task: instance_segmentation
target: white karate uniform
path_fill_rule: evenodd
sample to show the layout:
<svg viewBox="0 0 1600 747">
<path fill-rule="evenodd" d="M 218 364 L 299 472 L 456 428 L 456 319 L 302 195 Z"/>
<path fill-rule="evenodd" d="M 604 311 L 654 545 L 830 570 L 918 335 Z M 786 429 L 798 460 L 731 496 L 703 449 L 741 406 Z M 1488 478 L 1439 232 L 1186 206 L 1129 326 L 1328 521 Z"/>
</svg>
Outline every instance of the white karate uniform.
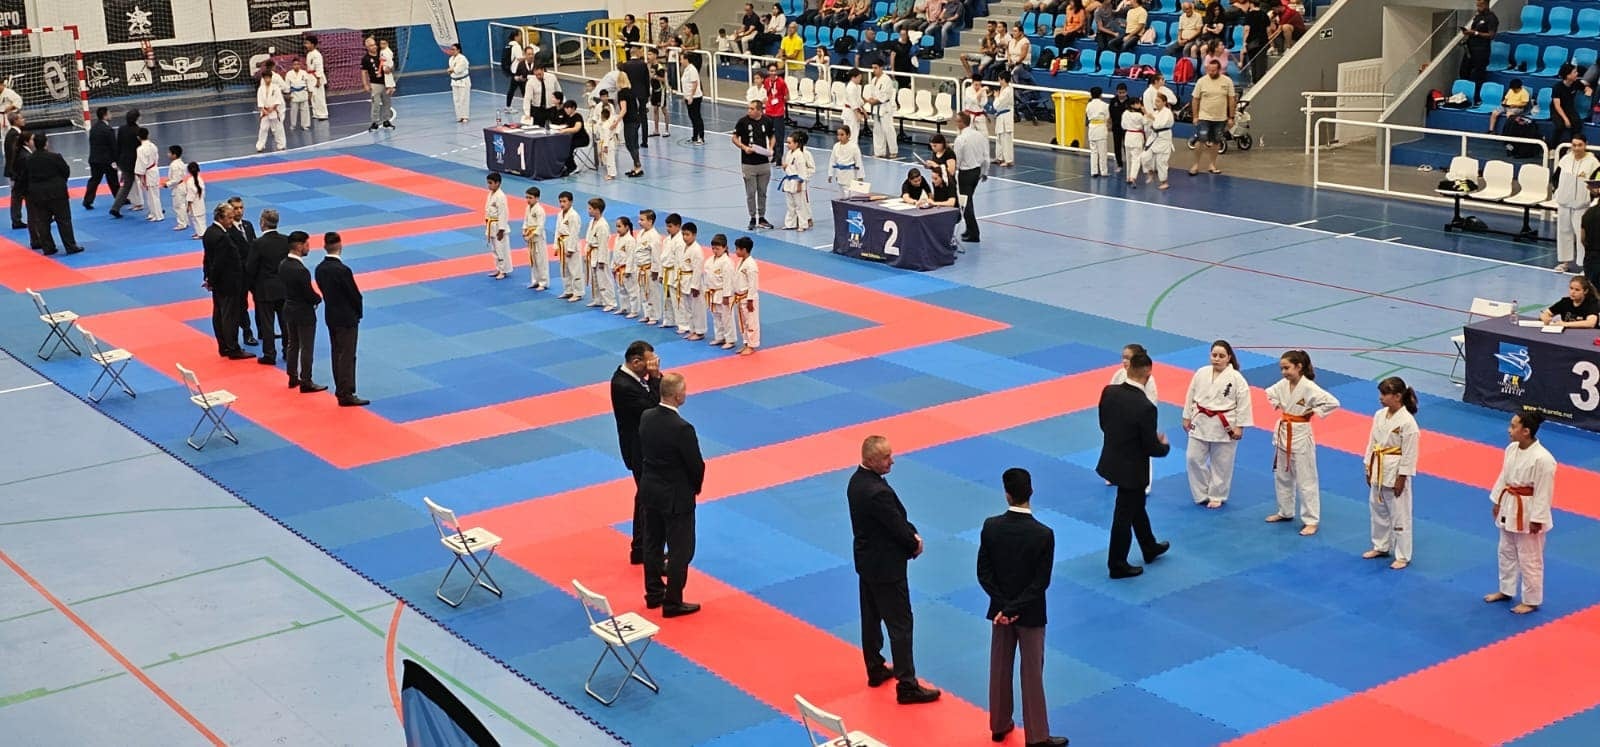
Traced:
<svg viewBox="0 0 1600 747">
<path fill-rule="evenodd" d="M 503 190 L 495 189 L 488 194 L 485 204 L 486 241 L 494 259 L 496 273 L 509 275 L 513 268 L 510 252 L 509 215 L 506 197 Z"/>
<path fill-rule="evenodd" d="M 994 128 L 997 144 L 997 159 L 1004 163 L 1013 163 L 1015 156 L 1014 140 L 1015 128 L 1015 89 L 1008 85 L 1003 85 L 993 97 L 992 102 L 994 113 Z"/>
<path fill-rule="evenodd" d="M 639 263 L 639 279 L 643 320 L 649 323 L 653 323 L 662 319 L 662 289 L 661 278 L 663 237 L 653 227 L 640 233 L 638 240 L 639 246 L 645 253 Z"/>
<path fill-rule="evenodd" d="M 654 251 L 648 239 L 648 234 L 654 234 L 653 230 L 641 233 L 633 239 L 628 267 L 630 290 L 630 303 L 627 309 L 627 318 L 648 318 L 653 307 L 649 299 L 651 289 L 653 285 L 650 281 L 649 274 L 654 265 Z M 658 236 L 655 241 L 659 243 Z"/>
<path fill-rule="evenodd" d="M 1127 180 L 1132 183 L 1138 175 L 1144 156 L 1144 149 L 1146 120 L 1142 114 L 1131 110 L 1123 112 L 1121 122 L 1124 133 L 1124 144 L 1123 153 L 1127 167 Z"/>
<path fill-rule="evenodd" d="M 1190 424 L 1186 454 L 1187 473 L 1193 499 L 1198 504 L 1213 501 L 1225 503 L 1229 497 L 1238 442 L 1228 432 L 1229 427 L 1248 428 L 1253 422 L 1252 405 L 1249 385 L 1240 372 L 1229 365 L 1219 374 L 1208 364 L 1197 371 L 1189 385 L 1182 418 Z"/>
<path fill-rule="evenodd" d="M 1148 113 L 1146 117 L 1146 135 L 1145 170 L 1155 174 L 1158 183 L 1168 182 L 1170 158 L 1174 150 L 1171 132 L 1175 120 L 1172 109 L 1168 108 Z"/>
<path fill-rule="evenodd" d="M 987 89 L 980 86 L 976 88 L 970 86 L 963 90 L 961 102 L 962 111 L 966 112 L 972 119 L 974 126 L 980 126 L 979 122 L 984 122 L 989 118 L 984 105 L 989 99 Z"/>
<path fill-rule="evenodd" d="M 759 263 L 751 256 L 738 261 L 734 281 L 734 293 L 735 313 L 745 346 L 754 349 L 760 347 Z"/>
<path fill-rule="evenodd" d="M 682 315 L 679 319 L 679 328 L 688 330 L 692 334 L 706 335 L 708 326 L 708 302 L 705 283 L 705 266 L 706 258 L 704 248 L 697 242 L 686 246 L 681 256 L 680 271 L 680 280 L 683 304 Z"/>
<path fill-rule="evenodd" d="M 611 236 L 609 223 L 601 216 L 590 221 L 585 240 L 585 258 L 593 293 L 587 307 L 602 307 L 607 311 L 613 310 L 616 303 L 610 269 L 610 250 Z"/>
<path fill-rule="evenodd" d="M 842 144 L 835 142 L 830 152 L 829 175 L 829 180 L 837 182 L 842 190 L 846 189 L 851 182 L 855 181 L 864 180 L 864 173 L 861 152 L 857 144 L 853 140 Z"/>
<path fill-rule="evenodd" d="M 258 86 L 256 102 L 258 109 L 265 109 L 269 112 L 260 118 L 256 148 L 258 152 L 264 150 L 268 142 L 269 135 L 277 141 L 276 150 L 286 149 L 286 137 L 283 119 L 285 107 L 283 88 L 275 82 L 270 81 L 263 85 Z"/>
<path fill-rule="evenodd" d="M 159 153 L 157 145 L 153 141 L 147 140 L 137 147 L 134 174 L 143 192 L 147 211 L 147 220 L 156 221 L 164 220 L 165 214 L 162 205 L 160 192 Z"/>
<path fill-rule="evenodd" d="M 813 219 L 811 206 L 809 200 L 809 183 L 814 175 L 816 168 L 814 158 L 804 147 L 786 151 L 783 158 L 783 168 L 785 175 L 780 185 L 786 199 L 786 210 L 783 227 L 803 230 L 810 227 Z"/>
<path fill-rule="evenodd" d="M 311 125 L 310 90 L 312 76 L 304 70 L 291 70 L 285 75 L 288 97 L 288 106 L 285 126 L 289 129 L 309 129 Z"/>
<path fill-rule="evenodd" d="M 868 107 L 872 118 L 874 155 L 878 157 L 898 158 L 898 145 L 895 124 L 897 85 L 893 77 L 885 72 L 864 85 L 863 98 L 875 98 L 881 103 Z"/>
<path fill-rule="evenodd" d="M 544 228 L 547 215 L 541 203 L 528 207 L 522 229 L 522 234 L 527 246 L 530 263 L 530 287 L 546 288 L 550 285 L 549 250 L 544 234 Z"/>
<path fill-rule="evenodd" d="M 1414 525 L 1413 520 L 1413 492 L 1418 463 L 1420 431 L 1413 415 L 1403 407 L 1391 414 L 1386 406 L 1375 414 L 1369 437 L 1369 446 L 1364 460 L 1369 488 L 1372 548 L 1380 552 L 1392 553 L 1396 560 L 1409 563 L 1413 556 Z M 1397 476 L 1406 476 L 1405 489 L 1397 494 L 1394 488 Z"/>
<path fill-rule="evenodd" d="M 621 116 L 614 115 L 600 124 L 596 129 L 596 140 L 605 177 L 609 179 L 614 179 L 617 173 L 617 153 L 620 127 L 622 122 Z"/>
<path fill-rule="evenodd" d="M 844 87 L 844 96 L 840 102 L 842 123 L 850 131 L 849 140 L 850 144 L 858 144 L 862 121 L 861 112 L 864 108 L 862 97 L 862 86 L 847 82 Z"/>
<path fill-rule="evenodd" d="M 611 248 L 609 264 L 611 277 L 616 290 L 617 306 L 615 313 L 624 314 L 635 313 L 637 292 L 636 269 L 634 262 L 636 241 L 632 234 L 619 233 L 614 236 Z"/>
<path fill-rule="evenodd" d="M 175 158 L 169 162 L 167 182 L 172 194 L 171 198 L 176 221 L 176 229 L 189 228 L 192 222 L 195 235 L 200 235 L 206 225 L 204 218 L 204 208 L 187 171 L 187 164 L 180 158 Z"/>
<path fill-rule="evenodd" d="M 1294 518 L 1297 492 L 1300 500 L 1300 517 L 1306 526 L 1317 526 L 1320 521 L 1320 493 L 1314 436 L 1311 422 L 1296 422 L 1290 418 L 1325 417 L 1339 407 L 1339 401 L 1309 378 L 1304 377 L 1292 387 L 1287 379 L 1281 379 L 1266 389 L 1265 396 L 1270 405 L 1281 413 L 1273 435 L 1275 490 L 1279 517 Z"/>
<path fill-rule="evenodd" d="M 1584 251 L 1581 239 L 1581 220 L 1583 214 L 1591 202 L 1587 182 L 1600 168 L 1600 161 L 1592 152 L 1575 162 L 1570 152 L 1560 158 L 1557 164 L 1559 174 L 1552 199 L 1557 206 L 1555 229 L 1557 241 L 1557 258 L 1559 263 L 1576 264 L 1581 266 L 1584 260 Z"/>
<path fill-rule="evenodd" d="M 454 112 L 457 119 L 469 119 L 471 86 L 470 73 L 470 64 L 464 54 L 458 53 L 449 58 L 448 69 Z"/>
<path fill-rule="evenodd" d="M 1108 103 L 1101 99 L 1089 101 L 1086 107 L 1087 131 L 1087 139 L 1090 151 L 1090 176 L 1099 176 L 1112 174 L 1111 165 L 1113 161 L 1113 155 L 1110 151 L 1110 112 Z"/>
<path fill-rule="evenodd" d="M 584 296 L 585 284 L 584 260 L 580 251 L 580 242 L 581 220 L 576 210 L 571 208 L 558 214 L 556 232 L 557 236 L 556 240 L 558 257 L 561 264 L 563 287 L 562 298 L 580 299 Z"/>
<path fill-rule="evenodd" d="M 704 267 L 705 289 L 702 295 L 710 307 L 712 320 L 712 340 L 714 344 L 732 343 L 736 336 L 732 303 L 734 295 L 734 265 L 730 256 L 725 252 L 719 257 L 714 255 L 706 260 Z"/>
<path fill-rule="evenodd" d="M 1521 603 L 1533 606 L 1542 605 L 1545 538 L 1552 527 L 1552 510 L 1556 461 L 1541 443 L 1535 442 L 1525 449 L 1514 443 L 1508 445 L 1500 474 L 1490 492 L 1490 500 L 1498 506 L 1496 522 L 1500 529 L 1498 549 L 1499 592 L 1515 598 L 1520 577 L 1522 590 Z M 1542 525 L 1538 533 L 1531 532 L 1533 522 Z M 1510 491 L 1531 492 L 1526 497 Z"/>
<path fill-rule="evenodd" d="M 656 265 L 661 276 L 660 286 L 661 290 L 660 314 L 658 321 L 661 327 L 683 328 L 679 321 L 682 307 L 680 285 L 678 277 L 684 249 L 684 242 L 680 232 L 672 232 L 663 239 L 660 260 Z"/>
<path fill-rule="evenodd" d="M 318 48 L 306 54 L 305 68 L 312 78 L 309 88 L 311 114 L 315 119 L 324 120 L 328 119 L 328 114 L 326 98 L 326 73 L 322 54 Z"/>
</svg>

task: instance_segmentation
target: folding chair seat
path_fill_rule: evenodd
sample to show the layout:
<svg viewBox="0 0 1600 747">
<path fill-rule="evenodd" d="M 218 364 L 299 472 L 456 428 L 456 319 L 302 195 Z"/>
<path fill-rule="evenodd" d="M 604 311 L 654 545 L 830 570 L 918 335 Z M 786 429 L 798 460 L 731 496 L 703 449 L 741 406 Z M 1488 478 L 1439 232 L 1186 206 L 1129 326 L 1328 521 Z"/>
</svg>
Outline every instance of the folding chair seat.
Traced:
<svg viewBox="0 0 1600 747">
<path fill-rule="evenodd" d="M 1517 184 L 1519 188 L 1516 194 L 1505 199 L 1504 203 L 1522 206 L 1536 206 L 1548 199 L 1550 195 L 1550 170 L 1541 164 L 1529 163 L 1521 166 L 1518 172 Z"/>
<path fill-rule="evenodd" d="M 603 705 L 611 706 L 631 679 L 659 694 L 660 688 L 643 664 L 642 659 L 659 631 L 659 626 L 635 612 L 615 614 L 607 598 L 590 590 L 575 578 L 572 583 L 579 596 L 588 619 L 590 632 L 607 646 L 601 653 L 585 682 L 585 691 Z M 625 675 L 609 698 L 603 697 L 594 691 L 592 684 L 598 669 L 609 654 L 625 669 Z M 631 662 L 623 659 L 618 650 L 627 653 Z M 635 650 L 634 645 L 643 642 L 642 646 Z"/>
<path fill-rule="evenodd" d="M 81 356 L 82 352 L 68 336 L 76 324 L 79 318 L 77 314 L 71 311 L 52 312 L 40 293 L 33 291 L 29 287 L 26 291 L 35 304 L 39 319 L 50 329 L 35 355 L 48 361 L 60 347 L 65 346 L 72 354 Z M 44 351 L 49 345 L 49 352 Z"/>
<path fill-rule="evenodd" d="M 810 78 L 799 79 L 798 88 L 794 90 L 790 98 L 790 103 L 809 106 L 815 100 L 815 82 Z"/>
<path fill-rule="evenodd" d="M 1498 301 L 1478 297 L 1474 297 L 1464 326 L 1469 326 L 1480 318 L 1485 319 L 1507 317 L 1514 309 L 1513 302 Z M 1450 337 L 1456 349 L 1456 354 L 1448 377 L 1451 382 L 1457 384 L 1464 384 L 1464 380 L 1457 377 L 1456 373 L 1460 365 L 1464 362 L 1465 348 L 1465 333 Z"/>
<path fill-rule="evenodd" d="M 492 559 L 502 539 L 485 529 L 478 527 L 467 529 L 462 528 L 454 511 L 443 507 L 425 496 L 424 501 L 440 534 L 440 543 L 453 554 L 453 561 L 436 589 L 436 597 L 452 607 L 459 607 L 474 588 L 480 586 L 499 597 L 504 596 L 502 591 L 487 570 L 487 565 Z M 452 600 L 444 595 L 443 590 L 450 576 L 458 565 L 473 576 L 458 598 Z"/>
<path fill-rule="evenodd" d="M 101 372 L 90 387 L 88 397 L 91 402 L 98 402 L 111 392 L 112 386 L 119 386 L 131 398 L 136 398 L 136 393 L 123 377 L 123 372 L 133 359 L 132 353 L 122 349 L 104 349 L 89 329 L 79 326 L 79 332 L 86 345 L 90 359 L 101 367 Z M 105 390 L 99 392 L 99 386 L 103 379 L 106 383 Z"/>
<path fill-rule="evenodd" d="M 912 116 L 919 120 L 931 122 L 935 119 L 935 111 L 932 92 L 927 89 L 917 90 L 915 97 L 916 108 Z"/>
<path fill-rule="evenodd" d="M 1509 69 L 1512 65 L 1510 57 L 1512 48 L 1509 43 L 1495 41 L 1491 43 L 1491 49 L 1489 61 L 1487 67 L 1488 71 L 1503 71 Z"/>
<path fill-rule="evenodd" d="M 1511 163 L 1501 160 L 1491 160 L 1484 165 L 1483 175 L 1484 181 L 1484 188 L 1471 195 L 1476 200 L 1494 201 L 1501 200 L 1511 196 L 1514 190 L 1514 168 Z"/>
<path fill-rule="evenodd" d="M 236 396 L 225 390 L 204 391 L 194 372 L 177 363 L 178 368 L 190 395 L 189 400 L 203 412 L 187 439 L 188 445 L 197 450 L 202 450 L 212 436 L 221 431 L 224 438 L 238 445 L 239 439 L 224 422 L 237 400 Z M 193 438 L 200 428 L 208 422 L 212 425 L 205 437 L 197 444 Z"/>
<path fill-rule="evenodd" d="M 796 693 L 795 699 L 799 709 L 803 726 L 806 730 L 809 745 L 813 747 L 886 747 L 885 744 L 860 731 L 849 731 L 840 717 L 820 709 Z M 819 733 L 823 739 L 818 741 Z"/>
</svg>

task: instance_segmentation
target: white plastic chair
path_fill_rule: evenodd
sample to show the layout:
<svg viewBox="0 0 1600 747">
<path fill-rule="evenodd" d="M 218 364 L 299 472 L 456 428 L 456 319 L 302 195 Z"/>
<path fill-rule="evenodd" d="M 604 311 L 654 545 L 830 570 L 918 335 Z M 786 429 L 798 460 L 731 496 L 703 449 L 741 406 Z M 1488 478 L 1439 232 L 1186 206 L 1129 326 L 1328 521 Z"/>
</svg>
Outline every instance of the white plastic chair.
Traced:
<svg viewBox="0 0 1600 747">
<path fill-rule="evenodd" d="M 828 80 L 821 80 L 813 83 L 815 93 L 811 103 L 820 109 L 831 108 L 834 106 L 834 89 Z"/>
<path fill-rule="evenodd" d="M 883 743 L 860 731 L 849 732 L 841 717 L 819 709 L 796 693 L 795 700 L 799 708 L 802 724 L 807 731 L 808 744 L 812 747 L 887 747 Z M 819 732 L 823 738 L 817 742 Z"/>
<path fill-rule="evenodd" d="M 804 78 L 799 81 L 798 88 L 795 93 L 791 96 L 790 103 L 809 106 L 815 101 L 815 82 L 809 78 Z"/>
<path fill-rule="evenodd" d="M 424 501 L 433 518 L 440 535 L 441 544 L 453 554 L 453 561 L 436 589 L 436 597 L 452 607 L 459 607 L 474 588 L 480 586 L 499 597 L 504 594 L 487 570 L 487 564 L 493 557 L 503 539 L 480 527 L 463 530 L 454 511 L 444 508 L 425 496 Z M 472 575 L 471 580 L 458 598 L 452 600 L 443 594 L 444 587 L 457 565 Z M 485 554 L 479 557 L 479 551 Z"/>
<path fill-rule="evenodd" d="M 896 110 L 898 115 L 901 119 L 911 116 L 915 109 L 915 92 L 909 88 L 901 88 L 897 90 L 896 99 Z"/>
<path fill-rule="evenodd" d="M 1479 162 L 1475 158 L 1468 156 L 1456 156 L 1451 161 L 1445 177 L 1452 180 L 1463 179 L 1477 180 L 1480 171 Z"/>
<path fill-rule="evenodd" d="M 1517 181 L 1519 189 L 1516 194 L 1504 200 L 1506 203 L 1527 206 L 1536 206 L 1548 199 L 1550 194 L 1550 173 L 1548 168 L 1542 165 L 1529 163 L 1522 166 L 1518 173 Z"/>
<path fill-rule="evenodd" d="M 611 706 L 631 679 L 659 694 L 660 688 L 643 664 L 642 659 L 659 631 L 659 626 L 634 612 L 615 615 L 607 598 L 590 590 L 574 578 L 572 583 L 579 596 L 589 622 L 589 631 L 606 645 L 585 682 L 585 691 L 603 705 Z M 608 654 L 625 669 L 625 675 L 609 698 L 603 697 L 592 689 L 592 681 Z M 628 653 L 631 664 L 619 654 L 619 650 Z M 636 652 L 633 646 L 642 641 L 643 645 Z"/>
<path fill-rule="evenodd" d="M 789 103 L 796 103 L 798 93 L 801 89 L 799 80 L 793 75 L 786 75 L 785 80 L 789 94 Z"/>
<path fill-rule="evenodd" d="M 1514 182 L 1514 168 L 1512 164 L 1506 161 L 1498 160 L 1491 160 L 1485 164 L 1483 172 L 1484 188 L 1470 195 L 1473 199 L 1483 201 L 1495 201 L 1502 200 L 1512 195 L 1515 189 Z"/>
<path fill-rule="evenodd" d="M 1501 318 L 1510 315 L 1514 310 L 1514 303 L 1475 297 L 1468 312 L 1466 321 L 1464 326 L 1469 326 L 1479 319 Z M 1464 383 L 1464 379 L 1457 378 L 1456 373 L 1460 364 L 1464 362 L 1465 333 L 1450 337 L 1456 349 L 1456 355 L 1448 378 L 1451 382 L 1459 385 Z"/>
<path fill-rule="evenodd" d="M 934 117 L 936 121 L 943 122 L 948 122 L 954 117 L 953 106 L 953 97 L 951 93 L 945 92 L 941 92 L 934 97 Z"/>
<path fill-rule="evenodd" d="M 99 402 L 112 391 L 113 386 L 119 386 L 131 398 L 136 398 L 136 393 L 123 377 L 123 372 L 133 359 L 132 353 L 120 348 L 104 349 L 90 330 L 80 326 L 79 331 L 86 345 L 91 360 L 100 365 L 101 371 L 89 389 L 88 397 L 91 402 Z M 98 391 L 102 379 L 107 383 L 103 392 Z"/>
<path fill-rule="evenodd" d="M 187 440 L 188 445 L 197 450 L 202 450 L 212 436 L 220 430 L 224 438 L 238 445 L 239 439 L 223 421 L 236 402 L 238 397 L 225 390 L 204 391 L 194 372 L 181 365 L 176 364 L 190 395 L 189 400 L 203 412 Z M 197 443 L 193 440 L 195 435 L 206 422 L 211 422 L 211 427 L 204 439 Z"/>
<path fill-rule="evenodd" d="M 68 337 L 80 317 L 72 311 L 52 312 L 40 293 L 27 288 L 26 292 L 32 299 L 38 312 L 38 318 L 50 328 L 47 336 L 41 344 L 36 354 L 41 359 L 49 360 L 62 345 L 74 354 L 81 356 L 82 352 Z M 47 344 L 50 348 L 48 353 L 44 352 Z"/>
<path fill-rule="evenodd" d="M 845 105 L 846 99 L 846 89 L 847 83 L 840 81 L 834 81 L 830 87 L 831 89 L 832 108 L 842 111 Z"/>
<path fill-rule="evenodd" d="M 932 122 L 935 114 L 932 92 L 925 89 L 916 92 L 915 97 L 916 110 L 913 115 L 916 119 Z"/>
</svg>

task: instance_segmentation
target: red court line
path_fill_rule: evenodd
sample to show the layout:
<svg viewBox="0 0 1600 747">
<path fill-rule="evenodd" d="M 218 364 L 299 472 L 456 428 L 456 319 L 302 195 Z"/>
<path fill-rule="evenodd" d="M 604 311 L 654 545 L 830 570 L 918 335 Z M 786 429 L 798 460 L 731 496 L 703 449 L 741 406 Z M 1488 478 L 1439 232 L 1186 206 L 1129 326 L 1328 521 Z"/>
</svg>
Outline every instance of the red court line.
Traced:
<svg viewBox="0 0 1600 747">
<path fill-rule="evenodd" d="M 696 616 L 664 622 L 655 611 L 640 611 L 663 625 L 657 640 L 782 713 L 791 712 L 796 691 L 888 744 L 966 745 L 986 728 L 987 708 L 947 694 L 937 704 L 909 707 L 895 705 L 892 687 L 873 692 L 866 687 L 859 645 L 818 628 L 700 571 L 693 571 L 687 591 L 706 608 Z M 861 440 L 871 433 L 887 436 L 898 453 L 921 450 L 1086 409 L 1095 404 L 1109 369 L 1101 369 L 897 415 L 712 459 L 707 466 L 707 481 L 700 504 L 857 465 Z M 642 584 L 640 570 L 624 562 L 628 538 L 608 525 L 632 518 L 630 478 L 592 486 L 475 514 L 469 520 L 507 537 L 500 556 L 565 590 L 575 578 L 618 599 L 631 600 Z M 840 603 L 853 604 L 853 589 L 840 589 Z M 914 519 L 917 513 L 917 496 L 903 496 Z M 925 657 L 942 655 L 924 647 L 917 653 Z M 842 479 L 838 499 L 844 502 Z"/>
<path fill-rule="evenodd" d="M 129 660 L 86 622 L 19 565 L 1 549 L 0 560 L 36 592 L 91 639 L 129 673 L 212 744 L 223 747 L 226 743 L 151 679 L 145 672 Z"/>
</svg>

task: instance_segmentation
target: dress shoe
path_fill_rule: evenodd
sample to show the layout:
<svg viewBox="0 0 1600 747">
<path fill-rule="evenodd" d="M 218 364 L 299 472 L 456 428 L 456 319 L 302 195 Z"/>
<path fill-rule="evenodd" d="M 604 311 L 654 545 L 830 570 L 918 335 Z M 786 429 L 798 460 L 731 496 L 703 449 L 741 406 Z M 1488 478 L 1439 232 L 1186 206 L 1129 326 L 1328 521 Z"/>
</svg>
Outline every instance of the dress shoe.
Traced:
<svg viewBox="0 0 1600 747">
<path fill-rule="evenodd" d="M 68 255 L 72 255 L 83 252 L 85 249 L 81 246 L 71 246 L 65 249 L 65 253 Z"/>
<path fill-rule="evenodd" d="M 649 609 L 656 609 L 662 607 L 662 601 L 658 599 L 653 600 L 646 598 L 646 607 Z"/>
<path fill-rule="evenodd" d="M 297 388 L 300 386 L 299 380 L 292 377 L 288 379 L 288 388 L 292 389 Z"/>
<path fill-rule="evenodd" d="M 271 356 L 260 356 L 257 360 L 260 365 L 275 366 L 277 361 L 275 357 Z"/>
<path fill-rule="evenodd" d="M 259 340 L 252 334 L 247 333 L 243 344 L 246 346 L 256 346 L 259 344 Z"/>
<path fill-rule="evenodd" d="M 1052 736 L 1045 740 L 1037 742 L 1028 742 L 1025 747 L 1065 747 L 1069 742 L 1068 737 Z"/>
<path fill-rule="evenodd" d="M 629 561 L 630 565 L 643 565 L 644 562 L 642 554 L 634 553 L 630 554 Z"/>
<path fill-rule="evenodd" d="M 673 605 L 663 605 L 662 615 L 666 618 L 671 618 L 689 615 L 700 611 L 701 605 L 694 603 L 681 603 Z"/>
<path fill-rule="evenodd" d="M 352 396 L 338 399 L 339 407 L 361 407 L 369 405 L 371 401 L 355 396 Z"/>
<path fill-rule="evenodd" d="M 894 675 L 892 669 L 886 666 L 880 666 L 869 670 L 868 675 L 868 683 L 869 687 L 877 687 L 893 679 Z"/>
<path fill-rule="evenodd" d="M 52 256 L 58 253 L 58 249 L 54 247 L 49 247 L 40 251 L 45 256 Z"/>
<path fill-rule="evenodd" d="M 939 689 L 927 687 L 918 683 L 911 687 L 900 687 L 897 691 L 897 703 L 902 704 L 915 704 L 930 703 L 939 699 L 942 693 Z"/>
<path fill-rule="evenodd" d="M 1163 541 L 1156 544 L 1156 548 L 1154 552 L 1144 553 L 1144 559 L 1146 564 L 1152 563 L 1165 553 L 1170 549 L 1170 542 Z"/>
<path fill-rule="evenodd" d="M 1119 568 L 1110 568 L 1109 575 L 1111 579 L 1122 579 L 1135 577 L 1141 575 L 1144 571 L 1143 567 L 1129 565 Z"/>
<path fill-rule="evenodd" d="M 225 357 L 231 360 L 241 360 L 252 359 L 256 356 L 254 356 L 241 350 L 228 353 Z"/>
<path fill-rule="evenodd" d="M 998 743 L 1003 742 L 1008 735 L 1016 728 L 1014 724 L 1001 731 L 992 732 L 991 737 L 992 741 Z"/>
<path fill-rule="evenodd" d="M 113 209 L 108 212 L 114 218 L 119 219 L 123 217 L 120 211 L 116 209 Z"/>
<path fill-rule="evenodd" d="M 28 225 L 24 223 L 16 223 L 14 222 L 12 226 L 12 230 L 19 230 L 28 228 Z"/>
<path fill-rule="evenodd" d="M 299 388 L 300 393 L 313 393 L 325 391 L 329 388 L 325 385 L 322 385 L 311 382 L 302 382 Z"/>
</svg>

